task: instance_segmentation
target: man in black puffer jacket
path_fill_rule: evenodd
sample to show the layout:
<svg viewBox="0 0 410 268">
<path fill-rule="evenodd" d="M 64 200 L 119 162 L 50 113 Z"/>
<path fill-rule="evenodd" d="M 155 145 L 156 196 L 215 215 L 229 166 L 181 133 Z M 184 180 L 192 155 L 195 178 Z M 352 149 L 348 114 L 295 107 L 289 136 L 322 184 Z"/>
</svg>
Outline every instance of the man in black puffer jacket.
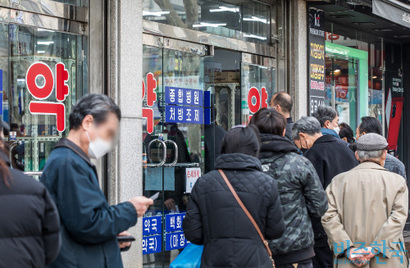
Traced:
<svg viewBox="0 0 410 268">
<path fill-rule="evenodd" d="M 294 144 L 284 136 L 286 122 L 284 117 L 279 113 L 271 108 L 266 108 L 258 111 L 251 119 L 251 123 L 257 126 L 260 132 L 261 146 L 259 157 L 261 159 L 263 171 L 274 179 L 278 184 L 278 189 L 280 196 L 284 220 L 286 227 L 284 235 L 278 239 L 270 241 L 270 246 L 273 253 L 277 268 L 283 268 L 292 267 L 297 264 L 301 268 L 311 268 L 314 255 L 314 235 L 309 214 L 320 218 L 327 211 L 327 199 L 315 169 L 309 160 L 297 153 L 298 150 Z"/>
<path fill-rule="evenodd" d="M 235 199 L 218 171 L 214 170 L 201 177 L 196 183 L 192 191 L 183 225 L 186 238 L 194 244 L 204 245 L 201 267 L 255 267 L 272 268 L 272 263 L 268 256 L 266 249 L 253 225 Z M 240 198 L 258 225 L 265 239 L 275 239 L 281 236 L 285 228 L 282 213 L 276 182 L 269 176 L 262 173 L 261 162 L 255 157 L 259 149 L 259 142 L 256 134 L 251 127 L 232 129 L 227 133 L 222 143 L 221 155 L 216 159 L 216 169 L 222 169 Z"/>
<path fill-rule="evenodd" d="M 319 121 L 313 117 L 303 117 L 296 122 L 292 130 L 292 138 L 297 146 L 301 149 L 308 149 L 304 155 L 310 160 L 317 172 L 324 190 L 329 185 L 334 177 L 339 174 L 350 170 L 359 164 L 352 150 L 347 146 L 343 140 L 337 139 L 331 135 L 322 135 Z M 315 217 L 312 215 L 312 224 L 315 235 L 315 255 L 313 262 L 315 268 L 329 268 L 333 267 L 333 251 L 329 248 L 327 235 L 322 226 L 320 217 Z"/>
<path fill-rule="evenodd" d="M 60 228 L 58 212 L 46 189 L 43 185 L 32 178 L 15 169 L 9 169 L 5 163 L 8 159 L 2 151 L 0 154 L 1 160 L 0 169 L 7 172 L 0 172 L 0 246 L 0 268 L 17 268 L 21 267 L 28 268 L 41 268 L 48 264 L 56 258 L 61 245 L 59 230 Z"/>
</svg>

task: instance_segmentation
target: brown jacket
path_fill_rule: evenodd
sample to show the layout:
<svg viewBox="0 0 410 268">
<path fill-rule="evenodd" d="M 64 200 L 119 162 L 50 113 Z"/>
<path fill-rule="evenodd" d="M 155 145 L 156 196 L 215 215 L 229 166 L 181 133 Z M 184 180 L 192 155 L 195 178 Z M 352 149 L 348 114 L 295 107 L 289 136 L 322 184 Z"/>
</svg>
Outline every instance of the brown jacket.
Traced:
<svg viewBox="0 0 410 268">
<path fill-rule="evenodd" d="M 406 182 L 402 176 L 392 173 L 375 163 L 365 162 L 351 170 L 336 176 L 326 190 L 329 203 L 328 210 L 322 218 L 322 224 L 328 236 L 331 249 L 335 252 L 334 267 L 356 267 L 340 254 L 352 246 L 358 248 L 362 246 L 376 246 L 382 252 L 372 259 L 370 265 L 364 266 L 373 268 L 378 267 L 388 268 L 392 267 L 399 268 L 408 266 L 405 254 L 399 249 L 404 246 L 403 231 L 408 213 L 408 193 Z"/>
</svg>

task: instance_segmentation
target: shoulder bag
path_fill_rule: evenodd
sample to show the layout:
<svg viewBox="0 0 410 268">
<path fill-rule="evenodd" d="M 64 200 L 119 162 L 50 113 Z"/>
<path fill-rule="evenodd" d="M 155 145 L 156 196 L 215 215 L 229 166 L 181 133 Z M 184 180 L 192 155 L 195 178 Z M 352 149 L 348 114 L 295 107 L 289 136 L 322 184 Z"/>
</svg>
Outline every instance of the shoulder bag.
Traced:
<svg viewBox="0 0 410 268">
<path fill-rule="evenodd" d="M 257 224 L 250 213 L 245 206 L 237 194 L 235 190 L 229 181 L 225 174 L 223 170 L 220 169 L 218 170 L 228 187 L 236 200 L 251 222 L 258 233 L 260 238 L 262 241 L 272 262 L 273 266 L 274 267 L 275 267 L 275 263 L 273 259 L 271 250 L 270 250 L 268 242 L 264 237 Z"/>
</svg>

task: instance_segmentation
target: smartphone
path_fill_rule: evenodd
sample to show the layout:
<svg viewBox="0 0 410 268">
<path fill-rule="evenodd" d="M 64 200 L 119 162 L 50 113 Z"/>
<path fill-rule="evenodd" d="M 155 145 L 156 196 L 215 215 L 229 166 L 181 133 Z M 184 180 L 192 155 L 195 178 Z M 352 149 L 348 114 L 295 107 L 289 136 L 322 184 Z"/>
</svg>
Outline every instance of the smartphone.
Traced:
<svg viewBox="0 0 410 268">
<path fill-rule="evenodd" d="M 136 240 L 133 236 L 117 236 L 118 243 L 119 242 L 121 243 L 126 242 L 132 242 Z"/>
<path fill-rule="evenodd" d="M 160 192 L 157 192 L 157 193 L 150 197 L 150 200 L 151 198 L 154 202 L 159 196 Z"/>
</svg>

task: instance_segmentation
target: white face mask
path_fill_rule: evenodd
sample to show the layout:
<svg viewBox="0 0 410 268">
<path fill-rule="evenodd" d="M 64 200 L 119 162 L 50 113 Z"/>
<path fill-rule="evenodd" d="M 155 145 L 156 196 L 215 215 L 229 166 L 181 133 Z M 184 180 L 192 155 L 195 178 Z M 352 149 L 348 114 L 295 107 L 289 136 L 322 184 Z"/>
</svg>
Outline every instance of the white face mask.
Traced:
<svg viewBox="0 0 410 268">
<path fill-rule="evenodd" d="M 93 141 L 91 141 L 88 131 L 87 130 L 87 135 L 90 142 L 88 150 L 88 154 L 90 158 L 97 159 L 101 158 L 103 156 L 109 152 L 110 152 L 112 148 L 112 144 L 99 137 L 98 137 Z"/>
<path fill-rule="evenodd" d="M 338 127 L 334 127 L 333 129 L 338 135 L 340 131 L 340 128 Z"/>
</svg>

